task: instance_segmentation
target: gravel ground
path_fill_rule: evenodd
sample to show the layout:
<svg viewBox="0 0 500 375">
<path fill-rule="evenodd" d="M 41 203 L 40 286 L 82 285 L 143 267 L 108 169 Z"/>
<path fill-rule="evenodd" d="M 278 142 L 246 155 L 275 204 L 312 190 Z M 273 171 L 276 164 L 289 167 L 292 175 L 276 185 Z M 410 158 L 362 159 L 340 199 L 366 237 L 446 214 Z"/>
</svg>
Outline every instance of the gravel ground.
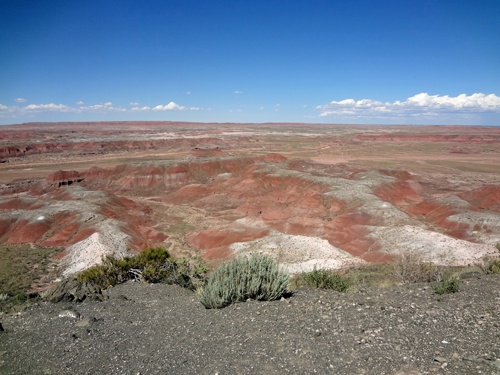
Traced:
<svg viewBox="0 0 500 375">
<path fill-rule="evenodd" d="M 236 304 L 220 310 L 206 310 L 189 291 L 176 286 L 130 282 L 104 291 L 110 298 L 102 302 L 85 302 L 81 304 L 42 303 L 16 315 L 4 317 L 2 323 L 4 331 L 0 333 L 0 374 L 270 374 L 274 373 L 311 374 L 500 374 L 500 278 L 496 276 L 480 276 L 472 274 L 460 284 L 460 292 L 438 298 L 427 284 L 417 284 L 388 288 L 368 288 L 352 295 L 301 287 L 288 299 L 271 302 L 252 301 Z M 67 310 L 80 314 L 79 318 L 68 317 Z"/>
</svg>

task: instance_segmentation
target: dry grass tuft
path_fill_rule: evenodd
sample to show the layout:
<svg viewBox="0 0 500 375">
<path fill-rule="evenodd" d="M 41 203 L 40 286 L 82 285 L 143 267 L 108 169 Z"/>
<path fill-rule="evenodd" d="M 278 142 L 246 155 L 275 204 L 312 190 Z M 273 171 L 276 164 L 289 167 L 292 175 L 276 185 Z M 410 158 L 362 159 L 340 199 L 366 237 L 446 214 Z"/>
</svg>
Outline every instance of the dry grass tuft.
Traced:
<svg viewBox="0 0 500 375">
<path fill-rule="evenodd" d="M 426 282 L 442 282 L 445 269 L 444 266 L 437 265 L 434 263 L 425 259 L 421 253 L 408 251 L 407 252 L 403 252 L 394 257 L 393 266 L 393 275 L 403 284 Z"/>
</svg>

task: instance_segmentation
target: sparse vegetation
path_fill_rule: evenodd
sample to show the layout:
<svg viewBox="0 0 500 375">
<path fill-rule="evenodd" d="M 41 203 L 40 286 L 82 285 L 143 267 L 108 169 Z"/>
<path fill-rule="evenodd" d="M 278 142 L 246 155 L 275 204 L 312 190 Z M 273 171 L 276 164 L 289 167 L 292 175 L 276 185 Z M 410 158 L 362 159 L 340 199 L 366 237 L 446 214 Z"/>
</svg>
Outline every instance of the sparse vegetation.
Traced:
<svg viewBox="0 0 500 375">
<path fill-rule="evenodd" d="M 397 285 L 399 283 L 397 279 L 394 275 L 393 265 L 390 263 L 373 263 L 351 268 L 345 271 L 345 277 L 348 277 L 352 285 L 351 290 L 355 290 L 359 288 L 367 286 L 386 287 Z"/>
<path fill-rule="evenodd" d="M 496 258 L 493 258 L 489 256 L 486 256 L 482 258 L 482 263 L 479 263 L 478 265 L 483 273 L 486 274 L 499 274 L 500 272 L 500 259 Z"/>
<path fill-rule="evenodd" d="M 199 287 L 205 284 L 207 277 L 208 269 L 204 262 L 200 258 L 196 258 L 191 261 L 184 258 L 176 260 L 171 257 L 166 249 L 162 248 L 150 248 L 145 249 L 138 255 L 134 257 L 126 257 L 119 259 L 112 256 L 108 256 L 104 258 L 101 265 L 97 265 L 81 272 L 77 276 L 78 280 L 85 282 L 92 282 L 104 288 L 111 286 L 133 279 L 138 279 L 147 282 L 155 283 L 162 282 L 172 284 L 177 284 L 194 291 Z"/>
<path fill-rule="evenodd" d="M 314 269 L 312 272 L 306 273 L 302 275 L 302 279 L 306 285 L 310 285 L 317 288 L 326 289 L 331 289 L 340 292 L 345 292 L 349 289 L 353 282 L 347 276 L 339 274 L 331 270 L 319 269 L 321 270 Z"/>
<path fill-rule="evenodd" d="M 415 252 L 403 252 L 394 258 L 393 265 L 393 272 L 398 281 L 403 284 L 423 282 L 439 282 L 443 280 L 444 267 L 429 261 L 425 260 L 421 253 Z"/>
<path fill-rule="evenodd" d="M 296 285 L 304 284 L 313 286 L 317 288 L 332 289 L 340 292 L 355 291 L 362 287 L 368 286 L 383 287 L 414 283 L 430 283 L 437 294 L 455 293 L 460 283 L 459 273 L 472 267 L 457 267 L 437 265 L 424 259 L 419 253 L 408 252 L 396 256 L 393 263 L 377 264 L 369 264 L 349 269 L 341 272 L 329 270 L 318 270 L 300 275 L 294 280 Z M 500 260 L 489 261 L 484 273 L 500 273 Z"/>
<path fill-rule="evenodd" d="M 33 247 L 29 244 L 17 245 L 10 244 L 0 246 L 0 312 L 6 312 L 11 311 L 13 307 L 21 305 L 25 302 L 34 300 L 38 297 L 36 293 L 30 294 L 31 289 L 45 285 L 60 275 L 53 258 L 55 255 L 61 252 L 62 248 Z"/>
<path fill-rule="evenodd" d="M 486 270 L 486 273 L 489 274 L 499 274 L 500 272 L 500 259 L 495 259 L 490 261 Z"/>
<path fill-rule="evenodd" d="M 498 259 L 494 259 L 489 265 L 487 271 L 488 274 L 496 274 L 500 273 L 500 260 Z"/>
<path fill-rule="evenodd" d="M 236 302 L 244 301 L 248 299 L 252 299 L 268 301 L 275 300 L 282 297 L 287 291 L 289 280 L 289 274 L 279 269 L 278 264 L 270 257 L 263 255 L 254 254 L 250 257 L 240 257 L 223 264 L 217 269 L 211 275 L 206 286 L 200 289 L 200 302 L 207 308 L 222 308 Z"/>
<path fill-rule="evenodd" d="M 37 284 L 44 276 L 49 276 L 54 279 L 58 276 L 53 259 L 54 256 L 62 251 L 62 248 L 33 247 L 27 243 L 22 245 L 4 245 L 0 246 L 0 260 L 1 264 L 0 271 L 0 293 L 6 293 L 10 295 L 15 295 L 22 291 L 29 290 L 32 286 Z"/>
<path fill-rule="evenodd" d="M 436 294 L 440 294 L 438 295 L 453 293 L 457 292 L 460 284 L 460 281 L 458 277 L 454 276 L 449 276 L 451 277 L 446 277 L 442 282 L 438 282 L 434 283 L 431 284 Z"/>
</svg>

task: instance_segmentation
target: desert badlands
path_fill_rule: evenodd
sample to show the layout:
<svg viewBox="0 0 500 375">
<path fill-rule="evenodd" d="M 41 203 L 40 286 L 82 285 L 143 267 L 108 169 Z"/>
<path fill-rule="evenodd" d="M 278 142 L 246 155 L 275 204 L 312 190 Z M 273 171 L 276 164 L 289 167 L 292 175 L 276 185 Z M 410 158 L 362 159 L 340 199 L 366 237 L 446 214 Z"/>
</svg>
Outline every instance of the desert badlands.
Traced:
<svg viewBox="0 0 500 375">
<path fill-rule="evenodd" d="M 145 247 L 165 247 L 175 258 L 201 256 L 212 269 L 241 254 L 269 254 L 293 275 L 318 269 L 344 270 L 372 264 L 390 264 L 402 254 L 415 254 L 438 265 L 462 266 L 480 263 L 485 257 L 497 258 L 500 254 L 500 127 L 324 125 L 276 123 L 254 124 L 155 122 L 91 122 L 87 123 L 30 123 L 0 127 L 0 254 L 3 290 L 8 290 L 12 279 L 33 295 L 101 261 L 104 255 L 126 256 L 140 253 Z M 299 287 L 290 298 L 271 302 L 249 301 L 219 310 L 205 310 L 193 293 L 174 285 L 127 283 L 104 290 L 105 301 L 57 304 L 39 302 L 4 316 L 0 331 L 0 372 L 7 374 L 152 374 L 175 373 L 226 374 L 309 373 L 352 374 L 449 374 L 500 373 L 498 275 L 464 272 L 459 292 L 438 298 L 427 284 L 406 284 L 389 288 L 361 287 L 353 294 Z"/>
<path fill-rule="evenodd" d="M 56 257 L 65 276 L 73 274 L 100 261 L 102 255 L 136 253 L 148 246 L 165 246 L 176 256 L 202 255 L 212 266 L 241 252 L 263 252 L 273 256 L 292 272 L 309 271 L 315 267 L 338 269 L 366 262 L 389 262 L 398 253 L 415 250 L 435 262 L 473 263 L 485 256 L 497 256 L 500 237 L 500 129 L 487 127 L 320 125 L 290 124 L 214 124 L 159 122 L 105 122 L 101 123 L 32 123 L 2 127 L 0 134 L 0 244 L 12 246 L 24 244 L 61 248 Z"/>
</svg>

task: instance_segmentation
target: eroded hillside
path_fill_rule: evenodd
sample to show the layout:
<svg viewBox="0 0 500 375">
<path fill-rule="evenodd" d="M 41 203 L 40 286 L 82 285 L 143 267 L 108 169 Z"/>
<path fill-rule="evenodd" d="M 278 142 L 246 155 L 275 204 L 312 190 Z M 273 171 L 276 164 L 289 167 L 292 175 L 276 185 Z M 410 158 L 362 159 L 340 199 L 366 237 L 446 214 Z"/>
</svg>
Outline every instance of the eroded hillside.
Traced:
<svg viewBox="0 0 500 375">
<path fill-rule="evenodd" d="M 152 124 L 106 124 L 98 130 L 91 124 L 54 124 L 43 129 L 37 124 L 10 127 L 0 130 L 3 148 L 1 171 L 3 184 L 0 188 L 0 243 L 9 245 L 30 244 L 34 246 L 66 248 L 57 255 L 67 276 L 93 264 L 106 254 L 137 252 L 148 246 L 164 246 L 177 256 L 201 255 L 213 265 L 238 253 L 260 252 L 273 255 L 292 272 L 308 271 L 315 267 L 338 268 L 366 262 L 390 262 L 395 255 L 405 251 L 417 251 L 436 262 L 471 263 L 486 255 L 497 256 L 500 239 L 500 164 L 498 159 L 500 132 L 494 128 L 424 127 L 309 126 L 288 124 L 231 125 L 158 123 Z M 53 143 L 58 133 L 66 142 Z M 21 146 L 37 143 L 39 147 Z M 134 142 L 123 138 L 136 137 Z"/>
</svg>

